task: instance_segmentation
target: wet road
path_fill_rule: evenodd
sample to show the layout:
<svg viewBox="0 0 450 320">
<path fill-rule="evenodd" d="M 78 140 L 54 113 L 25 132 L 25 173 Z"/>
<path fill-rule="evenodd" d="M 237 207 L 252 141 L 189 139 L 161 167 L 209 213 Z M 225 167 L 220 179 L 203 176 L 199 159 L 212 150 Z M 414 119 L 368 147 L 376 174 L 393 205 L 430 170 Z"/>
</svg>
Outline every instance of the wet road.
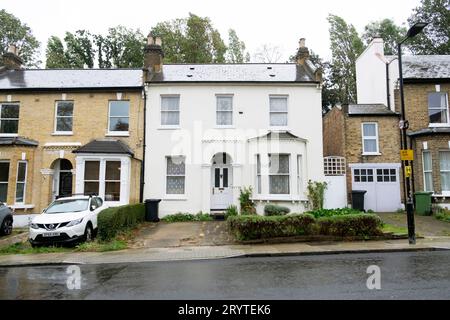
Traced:
<svg viewBox="0 0 450 320">
<path fill-rule="evenodd" d="M 72 275 L 67 273 L 67 266 L 53 266 L 0 268 L 0 299 L 271 299 L 450 299 L 450 251 L 445 251 L 427 252 L 329 255 L 315 256 L 252 258 L 239 258 L 215 260 L 160 262 L 106 265 L 80 265 L 81 276 L 80 289 L 69 290 L 67 286 L 68 277 Z M 368 290 L 366 286 L 367 279 L 370 275 L 366 273 L 369 265 L 378 265 L 381 271 L 381 290 Z M 70 285 L 76 287 L 76 281 L 69 281 Z"/>
</svg>

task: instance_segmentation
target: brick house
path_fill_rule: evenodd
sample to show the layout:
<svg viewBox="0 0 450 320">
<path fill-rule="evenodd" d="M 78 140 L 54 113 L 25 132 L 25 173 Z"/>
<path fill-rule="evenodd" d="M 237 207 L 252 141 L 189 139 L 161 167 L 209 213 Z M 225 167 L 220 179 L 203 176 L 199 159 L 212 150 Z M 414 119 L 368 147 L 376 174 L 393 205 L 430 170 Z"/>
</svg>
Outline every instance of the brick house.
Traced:
<svg viewBox="0 0 450 320">
<path fill-rule="evenodd" d="M 401 165 L 399 157 L 400 143 L 400 135 L 398 127 L 399 115 L 382 104 L 352 104 L 333 107 L 323 118 L 323 133 L 324 157 L 340 157 L 345 159 L 346 165 L 346 178 L 348 194 L 347 201 L 351 204 L 351 190 L 365 190 L 365 210 L 373 210 L 379 212 L 395 211 L 403 206 L 401 192 Z"/>
<path fill-rule="evenodd" d="M 90 69 L 80 70 L 28 70 L 21 67 L 22 62 L 13 46 L 8 53 L 3 56 L 4 67 L 0 68 L 0 201 L 4 202 L 15 209 L 17 213 L 39 213 L 56 197 L 76 193 L 95 192 L 111 205 L 139 202 L 143 131 L 142 71 L 138 69 L 94 70 Z"/>
<path fill-rule="evenodd" d="M 409 128 L 407 132 L 409 139 L 409 144 L 415 152 L 415 160 L 413 164 L 414 180 L 414 191 L 431 191 L 436 202 L 449 204 L 450 190 L 450 130 L 449 107 L 450 77 L 450 56 L 435 56 L 416 56 L 405 58 L 404 67 L 404 87 L 406 118 L 409 122 Z M 395 98 L 398 102 L 398 92 Z"/>
</svg>

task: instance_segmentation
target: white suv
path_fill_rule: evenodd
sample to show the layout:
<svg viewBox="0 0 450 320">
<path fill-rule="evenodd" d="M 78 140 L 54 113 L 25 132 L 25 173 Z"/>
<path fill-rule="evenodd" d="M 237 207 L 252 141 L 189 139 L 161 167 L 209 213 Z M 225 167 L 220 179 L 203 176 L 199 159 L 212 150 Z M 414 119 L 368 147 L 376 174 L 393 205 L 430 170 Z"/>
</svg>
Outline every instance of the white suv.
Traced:
<svg viewBox="0 0 450 320">
<path fill-rule="evenodd" d="M 75 196 L 60 198 L 54 201 L 38 216 L 34 218 L 30 226 L 29 236 L 29 240 L 33 247 L 42 244 L 69 243 L 78 243 L 84 241 L 91 241 L 96 234 L 97 228 L 97 217 L 99 213 L 107 207 L 101 198 L 96 196 L 81 196 Z"/>
</svg>

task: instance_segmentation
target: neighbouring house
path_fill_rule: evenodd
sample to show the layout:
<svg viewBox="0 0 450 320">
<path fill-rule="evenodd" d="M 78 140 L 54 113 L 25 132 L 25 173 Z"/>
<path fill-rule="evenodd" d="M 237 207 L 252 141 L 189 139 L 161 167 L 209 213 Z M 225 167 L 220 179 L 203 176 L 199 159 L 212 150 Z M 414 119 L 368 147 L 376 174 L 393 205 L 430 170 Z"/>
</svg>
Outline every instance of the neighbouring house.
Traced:
<svg viewBox="0 0 450 320">
<path fill-rule="evenodd" d="M 240 187 L 252 187 L 257 213 L 262 213 L 265 203 L 275 203 L 287 206 L 294 212 L 303 212 L 307 203 L 306 189 L 308 180 L 324 181 L 321 110 L 321 72 L 309 61 L 309 52 L 302 38 L 297 56 L 297 63 L 275 64 L 164 64 L 160 38 L 149 37 L 145 52 L 144 72 L 146 104 L 146 143 L 144 199 L 161 199 L 159 210 L 161 216 L 181 212 L 221 212 L 231 205 L 239 206 Z"/>
<path fill-rule="evenodd" d="M 376 38 L 358 58 L 356 64 L 357 86 L 357 104 L 351 104 L 333 107 L 323 118 L 324 157 L 330 161 L 344 163 L 340 167 L 342 172 L 345 171 L 347 183 L 347 203 L 351 205 L 352 190 L 365 190 L 365 210 L 371 210 L 379 212 L 391 212 L 404 207 L 401 164 L 400 157 L 400 130 L 398 125 L 400 117 L 394 106 L 393 97 L 394 84 L 388 85 L 389 77 L 393 80 L 392 71 L 387 69 L 383 52 L 383 40 Z"/>
<path fill-rule="evenodd" d="M 17 212 L 38 213 L 57 197 L 78 193 L 98 193 L 110 206 L 139 202 L 141 167 L 143 149 L 143 123 L 142 70 L 118 69 L 46 70 L 24 69 L 16 48 L 12 46 L 4 58 L 4 67 L 0 69 L 0 201 L 5 202 Z"/>
</svg>

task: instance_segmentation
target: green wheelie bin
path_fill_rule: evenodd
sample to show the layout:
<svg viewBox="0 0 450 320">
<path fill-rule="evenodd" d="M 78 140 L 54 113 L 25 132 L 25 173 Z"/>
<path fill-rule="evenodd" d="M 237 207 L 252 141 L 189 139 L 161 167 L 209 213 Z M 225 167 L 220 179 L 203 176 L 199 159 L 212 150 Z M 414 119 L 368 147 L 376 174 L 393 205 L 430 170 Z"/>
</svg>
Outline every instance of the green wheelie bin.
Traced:
<svg viewBox="0 0 450 320">
<path fill-rule="evenodd" d="M 428 192 L 422 191 L 421 192 L 417 192 L 415 193 L 416 205 L 416 214 L 421 215 L 431 215 L 432 212 L 431 207 L 431 198 L 432 192 Z"/>
</svg>

